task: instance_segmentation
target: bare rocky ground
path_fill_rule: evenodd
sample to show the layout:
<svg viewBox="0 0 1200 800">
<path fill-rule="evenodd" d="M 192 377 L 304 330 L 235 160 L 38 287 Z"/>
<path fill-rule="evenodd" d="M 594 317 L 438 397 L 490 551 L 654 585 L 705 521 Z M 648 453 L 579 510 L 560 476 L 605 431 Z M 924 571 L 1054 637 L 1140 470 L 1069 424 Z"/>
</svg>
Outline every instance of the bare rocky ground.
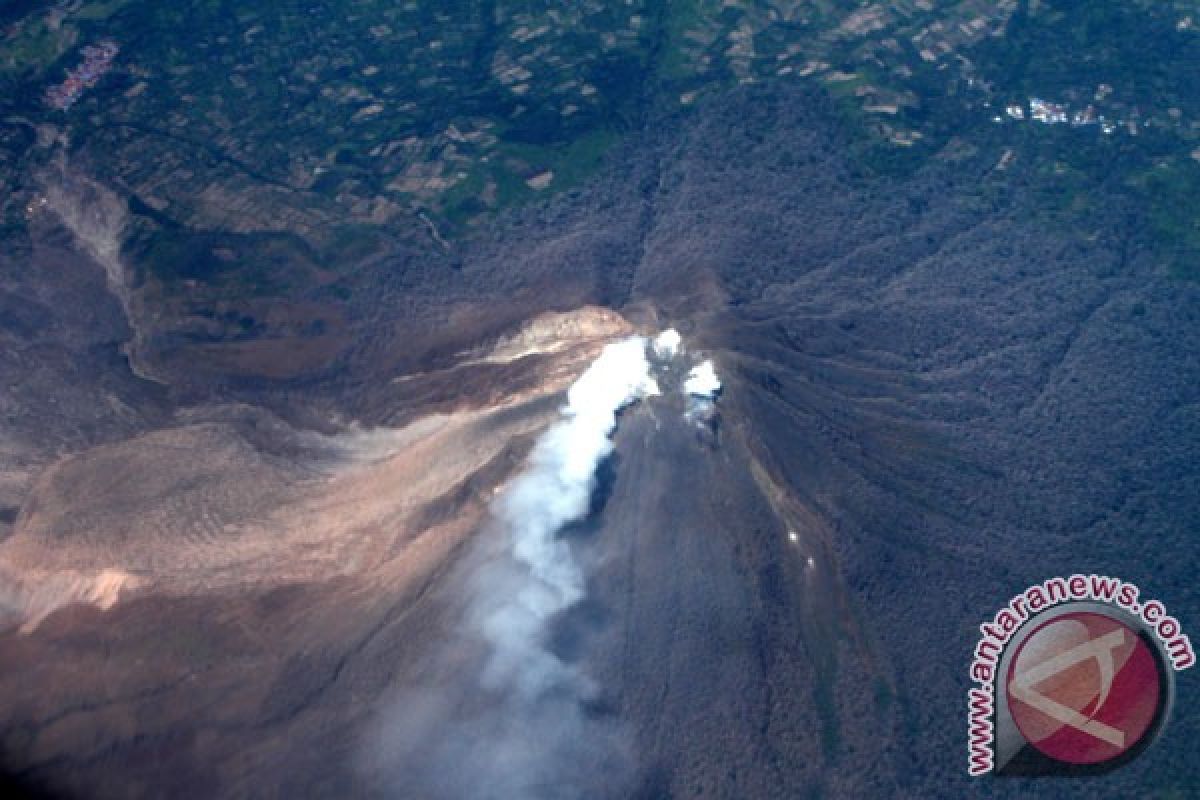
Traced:
<svg viewBox="0 0 1200 800">
<path fill-rule="evenodd" d="M 1134 580 L 1186 623 L 1200 618 L 1194 578 L 1200 420 L 1200 291 L 1165 277 L 1139 242 L 1136 210 L 1112 206 L 1099 217 L 1067 222 L 1035 213 L 1032 180 L 1019 165 L 996 173 L 999 149 L 953 156 L 907 178 L 865 178 L 841 158 L 845 148 L 820 100 L 801 93 L 740 92 L 712 100 L 684 125 L 653 120 L 615 157 L 612 168 L 585 188 L 524 210 L 450 252 L 411 243 L 364 271 L 347 307 L 347 344 L 331 362 L 274 379 L 226 373 L 135 297 L 129 306 L 142 343 L 134 375 L 119 348 L 132 334 L 98 264 L 61 227 L 46 221 L 30 255 L 3 260 L 5 424 L 0 662 L 0 754 L 15 785 L 68 797 L 423 796 L 386 747 L 386 717 L 457 620 L 461 576 L 486 540 L 487 499 L 520 468 L 532 439 L 555 414 L 560 392 L 609 338 L 676 324 L 691 347 L 711 352 L 726 386 L 715 431 L 699 431 L 668 396 L 626 411 L 592 516 L 567 534 L 589 571 L 589 596 L 555 627 L 554 648 L 596 680 L 602 695 L 590 713 L 619 721 L 637 758 L 630 782 L 566 768 L 562 796 L 725 797 L 1055 795 L 1096 797 L 1189 796 L 1200 784 L 1190 745 L 1199 731 L 1193 674 L 1180 675 L 1176 711 L 1163 740 L 1126 769 L 1084 784 L 967 783 L 965 691 L 976 626 L 1017 590 L 1055 574 L 1090 570 Z"/>
</svg>

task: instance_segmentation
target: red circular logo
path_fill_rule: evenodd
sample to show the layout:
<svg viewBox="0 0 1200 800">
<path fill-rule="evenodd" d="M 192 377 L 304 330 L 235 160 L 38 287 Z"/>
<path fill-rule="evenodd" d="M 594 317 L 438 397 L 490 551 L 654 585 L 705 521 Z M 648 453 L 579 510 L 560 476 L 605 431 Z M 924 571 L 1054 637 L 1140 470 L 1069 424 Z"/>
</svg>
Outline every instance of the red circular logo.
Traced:
<svg viewBox="0 0 1200 800">
<path fill-rule="evenodd" d="M 1161 685 L 1158 660 L 1150 645 L 1131 627 L 1106 614 L 1080 611 L 1060 615 L 1034 629 L 1023 641 L 1010 663 L 1007 679 L 1007 698 L 1013 721 L 1027 742 L 1048 757 L 1070 764 L 1097 764 L 1115 759 L 1136 746 L 1150 732 L 1166 693 Z"/>
</svg>

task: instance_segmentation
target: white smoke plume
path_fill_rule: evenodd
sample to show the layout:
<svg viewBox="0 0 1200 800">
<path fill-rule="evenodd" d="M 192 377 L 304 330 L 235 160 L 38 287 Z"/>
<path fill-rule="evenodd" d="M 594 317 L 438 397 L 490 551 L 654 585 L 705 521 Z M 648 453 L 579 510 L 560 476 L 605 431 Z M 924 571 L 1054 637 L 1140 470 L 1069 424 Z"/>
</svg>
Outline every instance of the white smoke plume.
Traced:
<svg viewBox="0 0 1200 800">
<path fill-rule="evenodd" d="M 691 368 L 682 388 L 687 398 L 687 409 L 684 416 L 689 420 L 702 426 L 710 424 L 714 420 L 716 398 L 722 387 L 711 360 L 707 360 Z"/>
<path fill-rule="evenodd" d="M 682 340 L 680 335 L 674 328 L 663 331 L 653 340 L 653 349 L 655 354 L 659 359 L 668 360 L 674 357 L 678 352 L 680 348 Z"/>
<path fill-rule="evenodd" d="M 686 399 L 685 418 L 704 427 L 713 421 L 715 414 L 715 401 L 722 387 L 712 360 L 706 360 L 691 367 L 680 388 Z M 678 357 L 685 352 L 681 335 L 672 327 L 655 336 L 651 347 L 657 366 L 670 376 L 686 360 Z"/>
<path fill-rule="evenodd" d="M 647 340 L 635 337 L 608 346 L 569 390 L 562 418 L 536 442 L 526 471 L 513 481 L 496 503 L 494 514 L 504 545 L 468 578 L 469 604 L 458 648 L 450 647 L 429 670 L 431 685 L 414 687 L 404 696 L 390 729 L 381 732 L 371 758 L 396 760 L 392 767 L 405 776 L 396 793 L 402 797 L 524 800 L 620 796 L 632 772 L 627 738 L 618 723 L 589 711 L 597 692 L 586 676 L 553 652 L 546 641 L 553 618 L 583 598 L 586 579 L 567 542 L 558 536 L 564 527 L 587 516 L 598 467 L 611 452 L 618 411 L 636 400 L 660 393 L 647 358 Z M 482 668 L 465 676 L 460 653 L 475 651 L 481 643 L 484 650 Z"/>
<path fill-rule="evenodd" d="M 689 395 L 712 399 L 721 388 L 721 383 L 716 374 L 714 366 L 711 360 L 707 360 L 692 368 L 684 385 L 684 392 Z"/>
<path fill-rule="evenodd" d="M 631 402 L 660 391 L 650 373 L 644 338 L 636 337 L 609 346 L 569 390 L 563 419 L 543 435 L 532 452 L 530 469 L 515 481 L 498 503 L 497 516 L 510 535 L 513 559 L 528 570 L 528 584 L 498 603 L 489 597 L 479 620 L 482 633 L 494 649 L 483 679 L 486 687 L 508 685 L 524 693 L 535 693 L 564 677 L 552 656 L 541 649 L 540 638 L 549 617 L 576 603 L 584 593 L 583 576 L 566 543 L 556 536 L 565 525 L 585 517 L 595 482 L 596 469 L 612 450 L 610 435 L 616 427 L 616 413 Z"/>
</svg>

